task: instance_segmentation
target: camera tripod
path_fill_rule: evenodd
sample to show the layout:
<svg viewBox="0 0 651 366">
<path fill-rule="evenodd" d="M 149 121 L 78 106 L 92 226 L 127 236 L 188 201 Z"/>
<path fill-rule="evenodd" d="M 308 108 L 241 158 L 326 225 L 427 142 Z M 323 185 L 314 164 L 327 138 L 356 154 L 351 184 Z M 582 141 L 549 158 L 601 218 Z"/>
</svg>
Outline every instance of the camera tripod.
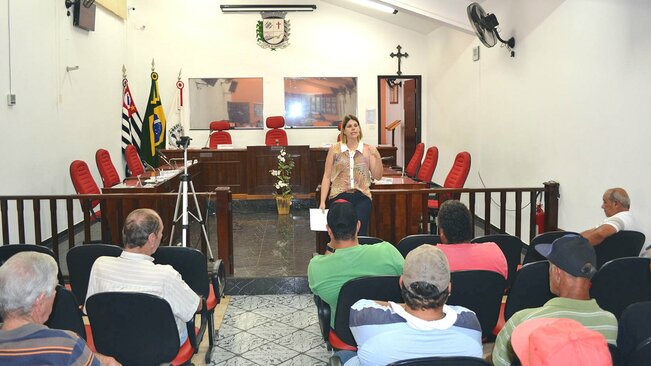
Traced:
<svg viewBox="0 0 651 366">
<path fill-rule="evenodd" d="M 170 236 L 169 244 L 171 247 L 174 236 L 174 232 L 177 224 L 181 219 L 182 225 L 182 242 L 178 244 L 187 247 L 187 239 L 189 228 L 189 215 L 200 224 L 203 237 L 207 244 L 209 259 L 210 262 L 214 262 L 214 259 L 204 220 L 201 214 L 194 186 L 188 171 L 187 151 L 191 138 L 187 136 L 180 136 L 177 146 L 181 147 L 184 151 L 184 172 L 181 176 L 177 197 Z M 188 205 L 188 188 L 190 189 L 195 206 L 196 214 L 190 212 Z"/>
</svg>

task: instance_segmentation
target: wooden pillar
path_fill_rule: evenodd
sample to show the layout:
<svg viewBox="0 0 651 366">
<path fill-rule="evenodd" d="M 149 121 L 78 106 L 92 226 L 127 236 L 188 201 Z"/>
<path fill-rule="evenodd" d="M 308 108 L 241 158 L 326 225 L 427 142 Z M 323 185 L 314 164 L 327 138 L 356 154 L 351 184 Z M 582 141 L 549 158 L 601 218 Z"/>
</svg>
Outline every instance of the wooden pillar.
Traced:
<svg viewBox="0 0 651 366">
<path fill-rule="evenodd" d="M 222 260 L 227 276 L 232 276 L 234 273 L 233 246 L 233 226 L 232 203 L 232 194 L 229 187 L 217 187 L 215 190 L 215 195 L 217 222 L 217 253 L 214 253 L 216 257 Z"/>
<path fill-rule="evenodd" d="M 554 231 L 558 230 L 558 200 L 560 196 L 559 193 L 559 183 L 554 181 L 549 181 L 543 183 L 545 189 L 544 198 L 544 206 L 545 214 L 544 231 Z"/>
</svg>

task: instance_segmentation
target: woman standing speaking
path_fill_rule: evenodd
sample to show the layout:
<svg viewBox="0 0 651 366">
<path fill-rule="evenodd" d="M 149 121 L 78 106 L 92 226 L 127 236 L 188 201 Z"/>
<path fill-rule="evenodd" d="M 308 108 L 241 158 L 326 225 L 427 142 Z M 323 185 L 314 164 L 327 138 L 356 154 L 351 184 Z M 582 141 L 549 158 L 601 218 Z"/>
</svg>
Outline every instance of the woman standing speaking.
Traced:
<svg viewBox="0 0 651 366">
<path fill-rule="evenodd" d="M 371 196 L 370 187 L 372 178 L 378 180 L 382 178 L 383 169 L 380 155 L 376 147 L 361 142 L 362 133 L 358 118 L 352 115 L 347 115 L 343 118 L 341 132 L 341 142 L 335 144 L 329 149 L 325 163 L 325 167 L 321 185 L 320 206 L 322 210 L 326 208 L 326 196 L 328 200 L 328 206 L 333 202 L 339 199 L 343 199 L 353 204 L 356 210 L 357 216 L 361 223 L 358 235 L 367 235 L 368 224 L 371 211 Z"/>
</svg>

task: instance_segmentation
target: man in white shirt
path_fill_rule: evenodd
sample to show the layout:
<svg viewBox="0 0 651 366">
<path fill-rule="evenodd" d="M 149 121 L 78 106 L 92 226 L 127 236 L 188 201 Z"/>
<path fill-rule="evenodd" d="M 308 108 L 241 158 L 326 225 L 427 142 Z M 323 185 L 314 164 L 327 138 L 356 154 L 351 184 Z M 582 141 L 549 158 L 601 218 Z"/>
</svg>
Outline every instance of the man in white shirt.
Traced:
<svg viewBox="0 0 651 366">
<path fill-rule="evenodd" d="M 112 292 L 135 292 L 151 294 L 163 298 L 169 303 L 174 314 L 182 345 L 188 337 L 186 324 L 201 307 L 200 297 L 184 282 L 181 276 L 172 266 L 154 264 L 151 256 L 159 247 L 163 234 L 163 224 L 159 215 L 151 209 L 138 209 L 133 211 L 127 216 L 122 232 L 124 245 L 124 249 L 120 257 L 101 257 L 96 260 L 91 270 L 86 300 L 95 293 Z"/>
<path fill-rule="evenodd" d="M 622 230 L 642 232 L 641 228 L 630 211 L 630 199 L 626 191 L 622 188 L 611 188 L 604 193 L 602 198 L 603 202 L 601 207 L 604 211 L 606 218 L 602 223 L 594 228 L 584 231 L 580 234 L 587 239 L 592 246 L 598 245 L 610 236 Z M 646 243 L 642 249 L 641 255 L 646 249 Z"/>
</svg>

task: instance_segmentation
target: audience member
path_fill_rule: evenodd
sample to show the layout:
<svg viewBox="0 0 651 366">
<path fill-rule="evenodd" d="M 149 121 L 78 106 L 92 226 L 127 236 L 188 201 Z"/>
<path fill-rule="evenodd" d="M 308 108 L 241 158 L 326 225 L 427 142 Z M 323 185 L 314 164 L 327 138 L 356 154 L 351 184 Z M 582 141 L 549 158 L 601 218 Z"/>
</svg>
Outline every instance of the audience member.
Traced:
<svg viewBox="0 0 651 366">
<path fill-rule="evenodd" d="M 404 259 L 397 249 L 390 243 L 384 242 L 371 245 L 359 245 L 357 237 L 357 233 L 360 227 L 355 208 L 351 203 L 344 201 L 337 201 L 330 208 L 327 215 L 327 223 L 326 227 L 331 240 L 327 247 L 326 254 L 313 257 L 308 266 L 308 280 L 310 289 L 331 307 L 331 326 L 334 326 L 336 307 L 340 289 L 344 283 L 351 279 L 371 275 L 402 275 Z"/>
<path fill-rule="evenodd" d="M 58 268 L 55 261 L 50 255 L 34 252 L 21 252 L 14 255 L 0 267 L 0 314 L 4 321 L 0 334 L 0 365 L 90 365 L 97 366 L 101 364 L 111 366 L 121 364 L 111 357 L 93 353 L 88 347 L 85 341 L 70 331 L 51 329 L 44 325 L 51 313 L 56 294 Z"/>
<path fill-rule="evenodd" d="M 475 313 L 461 306 L 451 306 L 445 304 L 450 294 L 450 270 L 445 254 L 434 245 L 422 245 L 407 254 L 404 265 L 404 272 L 400 279 L 400 283 L 404 304 L 366 300 L 360 300 L 351 307 L 350 327 L 358 346 L 357 355 L 349 359 L 355 353 L 341 352 L 342 361 L 347 361 L 344 366 L 367 365 L 383 365 L 405 359 L 433 356 L 463 356 L 482 357 L 481 328 Z"/>
<path fill-rule="evenodd" d="M 612 358 L 605 338 L 601 333 L 587 328 L 573 319 L 539 318 L 527 321 L 516 327 L 511 338 L 514 351 L 523 366 L 541 366 L 545 365 L 564 366 L 586 365 L 595 366 L 612 366 Z"/>
<path fill-rule="evenodd" d="M 600 224 L 594 228 L 583 231 L 581 235 L 587 239 L 592 246 L 597 245 L 601 243 L 610 236 L 622 230 L 635 231 L 642 232 L 641 227 L 638 223 L 633 215 L 630 211 L 630 199 L 626 191 L 622 188 L 610 188 L 603 194 L 601 207 L 606 215 L 606 219 Z M 642 249 L 640 254 L 644 253 L 647 249 L 645 244 Z"/>
<path fill-rule="evenodd" d="M 471 213 L 465 205 L 457 200 L 447 200 L 441 205 L 437 217 L 439 235 L 443 244 L 438 245 L 448 258 L 451 272 L 466 270 L 487 270 L 497 272 L 507 279 L 508 273 L 508 267 L 506 259 L 500 248 L 494 243 L 470 243 L 472 236 L 472 228 Z"/>
<path fill-rule="evenodd" d="M 595 300 L 589 297 L 590 280 L 596 272 L 596 255 L 594 249 L 584 237 L 576 235 L 566 235 L 556 240 L 551 244 L 539 244 L 534 248 L 549 260 L 550 264 L 549 273 L 550 291 L 559 297 L 550 300 L 541 307 L 537 308 L 525 309 L 515 313 L 506 323 L 498 335 L 495 344 L 492 357 L 495 366 L 505 366 L 510 365 L 514 357 L 511 345 L 511 336 L 514 329 L 523 322 L 530 319 L 555 317 L 574 319 L 587 327 L 603 334 L 608 343 L 616 344 L 617 330 L 617 320 L 613 314 L 600 308 Z"/>
<path fill-rule="evenodd" d="M 101 257 L 96 260 L 91 270 L 86 300 L 95 293 L 112 292 L 135 292 L 146 293 L 158 296 L 169 302 L 177 324 L 181 345 L 188 337 L 186 323 L 192 319 L 195 312 L 201 309 L 200 297 L 183 281 L 181 276 L 172 266 L 154 264 L 151 256 L 159 247 L 163 234 L 163 222 L 157 213 L 150 209 L 138 209 L 131 212 L 126 218 L 122 233 L 123 235 L 124 249 L 120 257 Z"/>
</svg>

